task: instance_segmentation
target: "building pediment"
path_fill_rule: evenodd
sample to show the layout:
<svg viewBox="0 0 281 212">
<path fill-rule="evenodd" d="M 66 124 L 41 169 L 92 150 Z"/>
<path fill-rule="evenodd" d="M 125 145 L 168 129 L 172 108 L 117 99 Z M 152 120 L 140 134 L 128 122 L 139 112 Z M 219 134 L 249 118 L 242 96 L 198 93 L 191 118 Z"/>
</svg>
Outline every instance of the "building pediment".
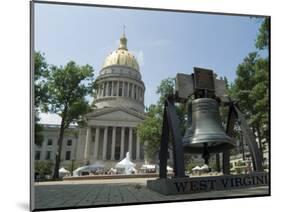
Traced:
<svg viewBox="0 0 281 212">
<path fill-rule="evenodd" d="M 130 122 L 141 122 L 144 120 L 145 116 L 144 114 L 137 112 L 127 108 L 104 108 L 93 112 L 86 115 L 86 118 L 89 120 L 96 120 L 111 121 Z"/>
</svg>

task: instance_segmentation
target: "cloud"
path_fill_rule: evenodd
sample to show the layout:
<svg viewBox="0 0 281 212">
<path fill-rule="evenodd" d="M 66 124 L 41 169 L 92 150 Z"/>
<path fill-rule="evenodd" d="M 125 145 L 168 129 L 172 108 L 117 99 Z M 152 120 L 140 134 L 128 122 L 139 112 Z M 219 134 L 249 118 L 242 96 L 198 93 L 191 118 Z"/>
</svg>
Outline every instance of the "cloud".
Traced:
<svg viewBox="0 0 281 212">
<path fill-rule="evenodd" d="M 130 51 L 132 52 L 132 53 L 136 58 L 140 66 L 144 66 L 144 54 L 142 50 L 137 51 L 135 50 Z"/>
<path fill-rule="evenodd" d="M 52 124 L 57 125 L 61 124 L 61 118 L 60 116 L 56 114 L 46 113 L 40 113 L 39 115 L 40 119 L 39 123 L 44 124 Z"/>
</svg>

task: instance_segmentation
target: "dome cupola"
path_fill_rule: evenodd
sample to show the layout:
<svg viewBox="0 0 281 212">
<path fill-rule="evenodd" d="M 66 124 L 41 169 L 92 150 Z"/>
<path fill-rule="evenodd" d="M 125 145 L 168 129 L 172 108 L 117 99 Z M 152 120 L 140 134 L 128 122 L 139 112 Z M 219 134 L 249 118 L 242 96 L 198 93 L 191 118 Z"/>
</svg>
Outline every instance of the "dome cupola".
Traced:
<svg viewBox="0 0 281 212">
<path fill-rule="evenodd" d="M 145 86 L 141 78 L 141 75 L 138 63 L 134 55 L 128 51 L 127 44 L 127 39 L 124 32 L 120 39 L 119 47 L 114 51 L 109 54 L 105 59 L 99 75 L 96 80 L 96 87 L 97 85 L 96 93 L 97 95 L 93 102 L 97 109 L 108 108 L 121 107 L 126 108 L 142 113 L 144 112 L 144 98 Z"/>
<path fill-rule="evenodd" d="M 110 66 L 118 65 L 119 66 L 125 66 L 133 69 L 137 71 L 139 71 L 139 65 L 135 57 L 132 53 L 128 51 L 127 44 L 127 37 L 126 39 L 124 32 L 121 38 L 120 37 L 120 41 L 119 48 L 118 49 L 110 53 L 105 59 L 103 64 L 102 69 L 107 67 Z"/>
</svg>

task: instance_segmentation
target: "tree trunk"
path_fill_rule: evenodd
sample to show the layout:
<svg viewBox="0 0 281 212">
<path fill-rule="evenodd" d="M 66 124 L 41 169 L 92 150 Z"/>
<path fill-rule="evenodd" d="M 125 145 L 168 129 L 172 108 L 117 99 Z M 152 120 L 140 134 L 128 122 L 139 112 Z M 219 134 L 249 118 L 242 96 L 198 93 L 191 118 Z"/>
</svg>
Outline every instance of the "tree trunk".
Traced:
<svg viewBox="0 0 281 212">
<path fill-rule="evenodd" d="M 53 179 L 58 179 L 59 177 L 59 169 L 61 160 L 61 156 L 62 144 L 64 135 L 65 125 L 65 118 L 63 115 L 61 123 L 59 136 L 58 143 L 58 148 L 56 153 L 55 164 L 54 168 Z"/>
</svg>

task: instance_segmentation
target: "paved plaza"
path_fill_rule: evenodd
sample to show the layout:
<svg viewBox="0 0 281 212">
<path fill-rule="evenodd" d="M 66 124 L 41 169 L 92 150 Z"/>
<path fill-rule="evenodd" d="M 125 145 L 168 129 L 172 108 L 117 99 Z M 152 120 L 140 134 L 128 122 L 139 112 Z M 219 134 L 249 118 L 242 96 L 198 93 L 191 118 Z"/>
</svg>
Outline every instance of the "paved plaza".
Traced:
<svg viewBox="0 0 281 212">
<path fill-rule="evenodd" d="M 173 200 L 189 200 L 203 198 L 209 198 L 232 197 L 238 196 L 261 195 L 268 195 L 269 193 L 268 187 L 261 187 L 223 191 L 217 191 L 197 193 L 193 194 L 175 195 L 166 196 L 151 190 L 146 187 L 146 179 L 117 179 L 112 180 L 97 180 L 50 182 L 44 183 L 35 183 L 35 208 L 38 209 L 50 208 L 71 207 L 100 206 L 104 205 L 137 203 L 142 202 L 146 203 L 153 202 L 165 202 Z"/>
</svg>

